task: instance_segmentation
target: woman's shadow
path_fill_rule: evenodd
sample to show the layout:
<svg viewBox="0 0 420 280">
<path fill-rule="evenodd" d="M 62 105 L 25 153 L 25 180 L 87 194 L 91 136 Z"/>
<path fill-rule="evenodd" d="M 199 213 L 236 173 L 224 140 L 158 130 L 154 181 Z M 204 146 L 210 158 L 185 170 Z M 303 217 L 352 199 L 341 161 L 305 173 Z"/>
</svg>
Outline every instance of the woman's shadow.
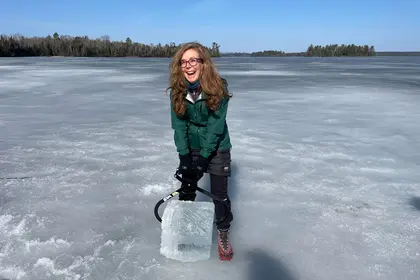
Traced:
<svg viewBox="0 0 420 280">
<path fill-rule="evenodd" d="M 409 202 L 410 205 L 416 209 L 420 211 L 420 197 L 412 197 Z"/>
<path fill-rule="evenodd" d="M 260 280 L 262 279 L 267 280 L 297 280 L 296 276 L 292 272 L 286 265 L 286 264 L 270 255 L 266 252 L 261 249 L 256 249 L 248 251 L 245 255 L 246 259 L 249 262 L 247 267 L 247 280 Z"/>
</svg>

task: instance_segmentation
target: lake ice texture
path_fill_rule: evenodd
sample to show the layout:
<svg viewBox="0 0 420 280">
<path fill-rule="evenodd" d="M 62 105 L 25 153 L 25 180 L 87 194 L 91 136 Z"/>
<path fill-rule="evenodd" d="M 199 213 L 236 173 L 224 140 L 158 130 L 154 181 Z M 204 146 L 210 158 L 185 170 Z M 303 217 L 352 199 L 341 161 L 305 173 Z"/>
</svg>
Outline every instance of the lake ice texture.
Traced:
<svg viewBox="0 0 420 280">
<path fill-rule="evenodd" d="M 215 241 L 211 260 L 185 263 L 164 258 L 159 252 L 161 226 L 152 213 L 156 202 L 180 186 L 173 176 L 178 163 L 169 116 L 169 100 L 166 94 L 169 58 L 0 58 L 0 203 L 0 279 L 43 280 L 57 279 L 110 280 L 136 279 L 147 280 L 267 279 L 296 280 L 419 280 L 420 274 L 420 57 L 322 58 L 287 57 L 283 58 L 216 58 L 220 72 L 228 81 L 234 96 L 229 105 L 228 122 L 233 144 L 232 154 L 233 176 L 229 179 L 234 218 L 231 235 L 235 255 L 231 262 L 220 262 Z M 209 190 L 207 175 L 199 184 Z M 198 200 L 208 201 L 208 197 L 198 194 Z"/>
</svg>

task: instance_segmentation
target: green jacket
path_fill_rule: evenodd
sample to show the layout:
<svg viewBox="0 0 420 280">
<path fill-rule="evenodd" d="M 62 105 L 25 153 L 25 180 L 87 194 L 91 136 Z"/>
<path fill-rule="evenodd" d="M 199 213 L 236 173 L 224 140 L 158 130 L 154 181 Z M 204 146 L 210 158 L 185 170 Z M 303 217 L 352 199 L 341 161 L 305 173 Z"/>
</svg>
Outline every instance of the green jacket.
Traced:
<svg viewBox="0 0 420 280">
<path fill-rule="evenodd" d="M 230 149 L 232 147 L 226 121 L 227 112 L 229 99 L 225 98 L 220 102 L 219 109 L 215 111 L 207 110 L 205 99 L 205 94 L 203 91 L 200 96 L 195 102 L 185 93 L 185 99 L 187 103 L 187 108 L 186 113 L 182 116 L 177 116 L 173 110 L 172 95 L 172 90 L 170 96 L 171 104 L 170 108 L 171 112 L 171 126 L 174 130 L 174 141 L 178 153 L 182 155 L 190 153 L 191 149 L 199 149 L 202 156 L 208 158 L 213 151 Z"/>
</svg>

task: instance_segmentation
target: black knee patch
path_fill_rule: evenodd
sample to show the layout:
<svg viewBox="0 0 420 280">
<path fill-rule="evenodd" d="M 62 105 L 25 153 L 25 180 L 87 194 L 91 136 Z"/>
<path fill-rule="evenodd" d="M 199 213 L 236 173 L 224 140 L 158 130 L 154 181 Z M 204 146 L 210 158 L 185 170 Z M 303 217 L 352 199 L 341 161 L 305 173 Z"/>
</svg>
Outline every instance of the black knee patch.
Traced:
<svg viewBox="0 0 420 280">
<path fill-rule="evenodd" d="M 229 150 L 217 151 L 211 155 L 210 154 L 209 161 L 209 165 L 206 173 L 221 176 L 225 176 L 230 177 L 231 175 L 231 155 L 230 148 Z M 193 162 L 196 160 L 199 153 L 199 151 L 194 151 L 193 150 L 192 155 Z"/>
</svg>

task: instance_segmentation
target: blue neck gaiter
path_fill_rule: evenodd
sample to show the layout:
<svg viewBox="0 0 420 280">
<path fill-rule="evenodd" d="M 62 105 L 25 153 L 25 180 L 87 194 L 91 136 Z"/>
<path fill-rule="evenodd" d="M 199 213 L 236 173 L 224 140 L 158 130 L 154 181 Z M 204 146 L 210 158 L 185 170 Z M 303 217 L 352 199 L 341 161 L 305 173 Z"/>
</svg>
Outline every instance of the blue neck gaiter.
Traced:
<svg viewBox="0 0 420 280">
<path fill-rule="evenodd" d="M 195 102 L 197 100 L 201 92 L 200 81 L 201 80 L 194 81 L 196 82 L 190 83 L 187 79 L 186 82 L 188 91 Z"/>
<path fill-rule="evenodd" d="M 186 79 L 187 86 L 189 91 L 191 92 L 196 91 L 196 90 L 200 85 L 200 80 L 194 81 L 196 82 L 191 83 L 187 80 Z"/>
</svg>

